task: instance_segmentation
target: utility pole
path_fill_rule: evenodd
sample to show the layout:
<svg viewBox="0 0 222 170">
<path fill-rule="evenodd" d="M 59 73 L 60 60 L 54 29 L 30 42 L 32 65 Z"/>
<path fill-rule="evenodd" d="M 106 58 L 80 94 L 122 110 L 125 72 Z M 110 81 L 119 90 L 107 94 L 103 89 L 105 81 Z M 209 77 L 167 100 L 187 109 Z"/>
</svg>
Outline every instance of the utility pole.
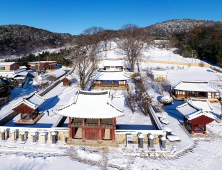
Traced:
<svg viewBox="0 0 222 170">
<path fill-rule="evenodd" d="M 192 51 L 192 64 L 193 62 L 193 49 Z"/>
</svg>

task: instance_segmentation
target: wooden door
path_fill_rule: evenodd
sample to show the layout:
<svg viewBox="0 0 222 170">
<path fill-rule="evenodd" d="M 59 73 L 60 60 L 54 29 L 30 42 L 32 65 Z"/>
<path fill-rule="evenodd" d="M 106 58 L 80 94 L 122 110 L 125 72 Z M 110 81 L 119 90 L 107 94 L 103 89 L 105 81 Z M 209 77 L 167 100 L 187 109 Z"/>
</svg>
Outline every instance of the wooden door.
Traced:
<svg viewBox="0 0 222 170">
<path fill-rule="evenodd" d="M 86 131 L 86 140 L 97 140 L 98 129 L 94 128 L 87 128 Z"/>
</svg>

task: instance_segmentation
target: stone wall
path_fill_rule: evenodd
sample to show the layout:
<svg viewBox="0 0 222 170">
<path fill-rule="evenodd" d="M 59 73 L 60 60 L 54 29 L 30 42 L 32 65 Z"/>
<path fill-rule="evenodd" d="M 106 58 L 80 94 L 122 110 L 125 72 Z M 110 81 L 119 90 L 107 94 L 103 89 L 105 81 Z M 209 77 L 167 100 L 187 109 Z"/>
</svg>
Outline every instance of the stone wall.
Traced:
<svg viewBox="0 0 222 170">
<path fill-rule="evenodd" d="M 5 104 L 9 101 L 10 101 L 11 97 L 11 93 L 10 95 L 6 97 L 0 98 L 0 106 L 4 105 Z"/>
<path fill-rule="evenodd" d="M 6 123 L 17 115 L 18 115 L 18 113 L 13 111 L 9 112 L 8 113 L 1 117 L 0 122 L 0 126 L 4 125 Z"/>
<path fill-rule="evenodd" d="M 115 141 L 119 143 L 120 144 L 126 144 L 126 134 L 115 134 Z M 166 137 L 166 135 L 164 135 L 152 134 L 154 138 L 154 144 L 160 144 L 160 138 L 158 137 L 162 136 Z M 132 134 L 133 142 L 133 144 L 138 144 L 138 135 L 136 134 Z M 146 135 L 144 135 L 143 143 L 146 144 L 148 144 L 148 136 Z"/>
<path fill-rule="evenodd" d="M 57 130 L 57 140 L 60 141 L 65 141 L 66 136 L 68 139 L 69 135 L 69 131 L 62 131 L 58 132 Z M 33 138 L 32 135 L 33 132 L 26 132 L 25 139 L 31 140 L 31 142 Z M 53 132 L 46 132 L 46 138 L 48 141 L 52 141 L 52 137 L 51 133 Z M 40 141 L 42 141 L 44 137 L 44 136 L 40 134 L 43 132 L 38 132 L 36 133 L 38 137 L 39 142 Z M 5 137 L 7 138 L 11 138 L 12 136 L 12 132 L 8 131 L 5 132 Z M 25 131 L 16 131 L 16 138 L 20 139 L 21 137 L 20 133 Z M 2 137 L 2 132 L 0 132 L 0 140 Z"/>
</svg>

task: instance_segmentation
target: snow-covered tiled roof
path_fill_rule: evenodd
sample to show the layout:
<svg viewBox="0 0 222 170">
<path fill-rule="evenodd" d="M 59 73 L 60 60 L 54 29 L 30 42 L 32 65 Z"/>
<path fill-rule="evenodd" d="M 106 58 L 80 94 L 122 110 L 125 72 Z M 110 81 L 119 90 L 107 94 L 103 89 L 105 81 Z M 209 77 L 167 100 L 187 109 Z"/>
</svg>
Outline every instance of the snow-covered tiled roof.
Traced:
<svg viewBox="0 0 222 170">
<path fill-rule="evenodd" d="M 64 75 L 65 74 L 67 73 L 63 70 L 62 69 L 58 69 L 58 70 L 51 72 L 50 75 L 55 76 L 53 77 L 58 78 Z"/>
<path fill-rule="evenodd" d="M 64 77 L 71 81 L 72 80 L 75 78 L 71 75 L 66 75 L 68 76 Z"/>
<path fill-rule="evenodd" d="M 0 66 L 9 66 L 15 63 L 16 62 L 0 62 Z"/>
<path fill-rule="evenodd" d="M 129 75 L 124 72 L 117 72 L 109 71 L 111 72 L 105 71 L 99 71 L 96 76 L 95 76 L 91 79 L 98 80 L 127 80 L 129 79 Z"/>
<path fill-rule="evenodd" d="M 105 59 L 104 61 L 104 65 L 103 63 L 104 67 L 107 66 L 123 66 L 124 60 L 120 59 Z"/>
<path fill-rule="evenodd" d="M 193 91 L 208 92 L 218 92 L 215 88 L 211 87 L 208 82 L 200 81 L 181 81 L 179 84 L 174 87 L 174 89 L 178 90 L 187 91 Z"/>
<path fill-rule="evenodd" d="M 203 115 L 212 119 L 215 119 L 214 115 L 209 111 L 210 107 L 213 107 L 207 104 L 209 103 L 208 99 L 207 101 L 202 101 L 199 99 L 194 99 L 197 101 L 195 101 L 191 99 L 189 100 L 185 103 L 179 106 L 178 105 L 176 109 L 182 114 L 189 120 L 191 120 Z M 205 105 L 208 105 L 208 106 L 204 106 L 204 109 L 202 108 L 204 104 L 205 102 Z M 203 102 L 201 105 L 200 102 Z M 208 109 L 206 108 L 208 107 Z M 205 109 L 207 110 L 204 110 Z"/>
<path fill-rule="evenodd" d="M 208 100 L 209 99 L 201 99 L 191 98 L 186 102 L 188 102 L 198 108 L 203 109 L 201 110 L 206 111 L 213 112 L 214 110 L 212 106 Z"/>
<path fill-rule="evenodd" d="M 57 114 L 69 117 L 80 118 L 99 119 L 113 118 L 123 116 L 125 115 L 123 110 L 117 107 L 113 104 L 110 101 L 109 95 L 109 91 L 94 92 L 88 91 L 82 91 L 80 90 L 77 95 L 75 100 L 72 104 L 64 106 L 56 111 Z"/>
<path fill-rule="evenodd" d="M 45 102 L 45 99 L 37 94 L 38 93 L 34 93 L 29 96 L 25 98 L 16 104 L 12 106 L 14 107 L 12 109 L 16 108 L 17 107 L 22 104 L 25 104 L 35 110 L 36 109 L 40 106 Z"/>
<path fill-rule="evenodd" d="M 160 69 L 156 69 L 158 70 L 152 70 L 152 74 L 155 75 L 167 75 L 167 74 L 166 70 Z"/>
</svg>

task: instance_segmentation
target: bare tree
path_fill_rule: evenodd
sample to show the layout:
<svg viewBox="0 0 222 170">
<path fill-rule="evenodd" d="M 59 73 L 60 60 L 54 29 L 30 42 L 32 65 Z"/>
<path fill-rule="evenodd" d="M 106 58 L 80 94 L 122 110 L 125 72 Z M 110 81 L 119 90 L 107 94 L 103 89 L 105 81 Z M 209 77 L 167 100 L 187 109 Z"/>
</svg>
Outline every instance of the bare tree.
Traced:
<svg viewBox="0 0 222 170">
<path fill-rule="evenodd" d="M 89 83 L 91 77 L 95 71 L 96 71 L 98 62 L 97 57 L 97 55 L 100 51 L 102 47 L 99 42 L 103 39 L 102 35 L 102 31 L 103 33 L 104 29 L 100 27 L 92 27 L 83 31 L 83 32 L 80 37 L 77 37 L 75 49 L 74 47 L 72 55 L 73 63 L 73 73 L 75 69 L 76 70 L 78 75 L 79 75 L 80 81 L 80 87 L 83 91 Z"/>
<path fill-rule="evenodd" d="M 120 31 L 120 37 L 121 41 L 116 41 L 118 47 L 126 53 L 128 61 L 129 61 L 131 67 L 131 71 L 134 71 L 134 67 L 136 63 L 138 63 L 144 44 L 143 39 L 144 41 L 144 35 L 142 30 L 138 28 L 138 26 L 130 24 L 126 24 L 128 25 L 124 25 Z"/>
</svg>

